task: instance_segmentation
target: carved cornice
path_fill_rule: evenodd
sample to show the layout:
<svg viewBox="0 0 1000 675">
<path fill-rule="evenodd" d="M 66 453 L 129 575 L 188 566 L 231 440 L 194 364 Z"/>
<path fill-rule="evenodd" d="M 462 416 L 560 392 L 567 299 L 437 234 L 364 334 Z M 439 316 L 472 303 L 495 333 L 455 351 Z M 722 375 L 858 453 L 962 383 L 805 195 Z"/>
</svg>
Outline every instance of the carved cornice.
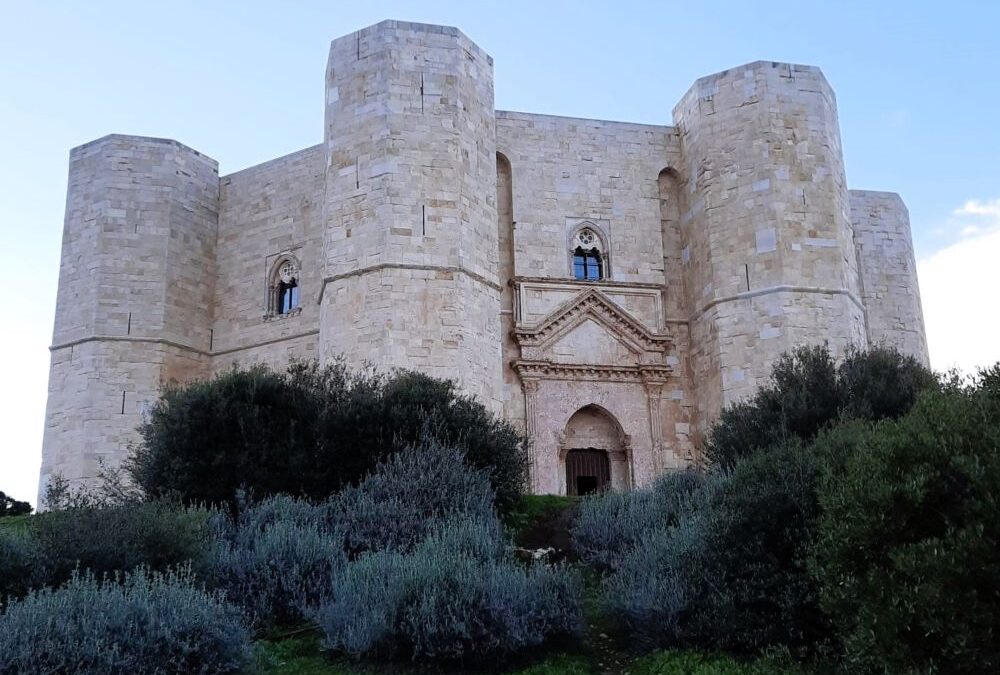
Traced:
<svg viewBox="0 0 1000 675">
<path fill-rule="evenodd" d="M 554 342 L 588 318 L 592 318 L 604 325 L 635 352 L 666 352 L 673 343 L 672 337 L 666 334 L 653 333 L 640 322 L 600 291 L 596 289 L 590 289 L 581 293 L 555 310 L 537 326 L 516 328 L 513 335 L 521 347 L 543 347 Z"/>
<path fill-rule="evenodd" d="M 540 380 L 602 381 L 611 382 L 642 383 L 663 383 L 673 376 L 673 370 L 670 366 L 654 364 L 643 364 L 635 366 L 588 364 L 571 364 L 540 361 L 517 360 L 512 362 L 512 366 L 523 381 Z"/>
</svg>

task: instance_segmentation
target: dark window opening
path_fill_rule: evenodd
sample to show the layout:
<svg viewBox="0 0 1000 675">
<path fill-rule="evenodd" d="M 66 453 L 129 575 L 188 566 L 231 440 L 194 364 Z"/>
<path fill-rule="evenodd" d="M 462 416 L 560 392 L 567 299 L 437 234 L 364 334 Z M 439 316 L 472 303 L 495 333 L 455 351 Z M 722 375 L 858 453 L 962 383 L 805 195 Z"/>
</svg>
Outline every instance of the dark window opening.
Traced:
<svg viewBox="0 0 1000 675">
<path fill-rule="evenodd" d="M 583 248 L 577 248 L 574 252 L 573 266 L 575 278 L 579 280 L 599 280 L 603 278 L 603 273 L 601 257 L 597 249 L 584 250 Z"/>
<path fill-rule="evenodd" d="M 568 495 L 582 495 L 602 492 L 610 488 L 611 479 L 610 474 L 610 464 L 607 452 L 599 449 L 588 448 L 569 450 L 566 457 L 566 490 Z"/>
<path fill-rule="evenodd" d="M 285 314 L 299 306 L 299 290 L 296 279 L 292 279 L 288 282 L 279 282 L 277 297 L 277 314 Z"/>
</svg>

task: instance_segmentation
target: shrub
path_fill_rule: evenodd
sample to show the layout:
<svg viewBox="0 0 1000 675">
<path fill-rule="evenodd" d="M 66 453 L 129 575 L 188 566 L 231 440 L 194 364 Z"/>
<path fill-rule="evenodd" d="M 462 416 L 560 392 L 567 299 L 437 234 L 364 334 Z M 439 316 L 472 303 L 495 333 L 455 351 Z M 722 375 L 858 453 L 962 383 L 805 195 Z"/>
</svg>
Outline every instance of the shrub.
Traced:
<svg viewBox="0 0 1000 675">
<path fill-rule="evenodd" d="M 572 529 L 574 549 L 583 561 L 607 569 L 616 567 L 621 558 L 654 531 L 674 526 L 689 497 L 702 484 L 703 476 L 695 471 L 683 471 L 664 475 L 656 481 L 652 489 L 621 492 L 610 492 L 586 498 L 581 503 L 578 518 Z"/>
<path fill-rule="evenodd" d="M 812 440 L 820 430 L 841 419 L 865 419 L 873 421 L 900 416 L 908 411 L 921 391 L 938 386 L 937 378 L 912 357 L 904 356 L 891 347 L 876 346 L 865 351 L 849 349 L 843 362 L 837 367 L 827 346 L 819 347 L 802 347 L 782 356 L 773 367 L 770 381 L 761 386 L 753 396 L 725 408 L 710 432 L 704 455 L 710 464 L 727 467 L 756 451 L 774 447 L 789 439 Z"/>
<path fill-rule="evenodd" d="M 444 446 L 437 440 L 429 439 L 390 457 L 377 470 L 356 486 L 347 488 L 329 500 L 330 517 L 333 524 L 344 531 L 348 551 L 353 557 L 364 551 L 389 549 L 401 551 L 409 550 L 445 521 L 457 518 L 476 518 L 486 520 L 494 517 L 493 496 L 488 477 L 483 471 L 470 468 L 460 450 Z"/>
<path fill-rule="evenodd" d="M 237 491 L 246 487 L 259 497 L 283 492 L 320 501 L 345 486 L 359 481 L 392 453 L 412 445 L 428 434 L 445 444 L 463 449 L 469 463 L 487 473 L 500 508 L 508 508 L 525 489 L 526 440 L 507 422 L 490 414 L 480 403 L 458 394 L 453 383 L 402 370 L 388 377 L 369 371 L 351 373 L 339 362 L 321 369 L 315 364 L 296 363 L 285 373 L 276 373 L 263 366 L 231 370 L 208 381 L 165 388 L 140 430 L 141 442 L 132 449 L 127 468 L 134 481 L 150 495 L 178 494 L 189 502 L 234 502 Z"/>
<path fill-rule="evenodd" d="M 39 582 L 41 575 L 39 567 L 40 562 L 37 541 L 29 529 L 0 527 L 0 609 L 2 609 L 9 598 L 20 598 Z"/>
<path fill-rule="evenodd" d="M 0 518 L 6 517 L 26 515 L 30 514 L 32 510 L 31 505 L 27 502 L 15 500 L 0 490 Z"/>
<path fill-rule="evenodd" d="M 42 578 L 46 584 L 57 585 L 66 580 L 77 567 L 101 575 L 117 571 L 127 571 L 141 565 L 156 572 L 191 560 L 198 566 L 206 555 L 211 534 L 208 524 L 209 512 L 204 509 L 183 507 L 174 502 L 157 500 L 108 506 L 87 506 L 43 513 L 33 518 L 32 528 L 37 539 Z"/>
<path fill-rule="evenodd" d="M 239 488 L 248 486 L 261 495 L 285 492 L 296 494 L 308 493 L 312 474 L 305 468 L 320 465 L 314 431 L 319 411 L 312 391 L 260 364 L 244 370 L 234 368 L 208 380 L 184 385 L 166 384 L 139 430 L 141 442 L 133 448 L 127 467 L 135 482 L 151 496 L 178 495 L 189 501 L 214 503 L 231 502 Z"/>
<path fill-rule="evenodd" d="M 190 572 L 151 574 L 141 570 L 118 579 L 99 582 L 91 575 L 75 575 L 59 590 L 43 589 L 9 605 L 0 618 L 0 675 L 51 675 L 55 674 L 96 675 L 131 675 L 135 673 L 185 674 L 194 673 L 205 675 L 237 673 L 248 665 L 251 652 L 250 637 L 238 610 L 192 586 Z"/>
<path fill-rule="evenodd" d="M 244 609 L 252 625 L 261 629 L 301 622 L 306 607 L 320 604 L 331 595 L 331 578 L 346 564 L 342 533 L 325 527 L 324 510 L 288 496 L 278 496 L 241 510 L 238 522 L 227 521 L 221 528 L 223 534 L 214 547 L 209 574 L 214 586 L 225 590 L 227 597 Z"/>
<path fill-rule="evenodd" d="M 752 653 L 776 645 L 807 653 L 823 646 L 832 628 L 819 606 L 817 588 L 807 572 L 806 562 L 818 519 L 817 486 L 821 469 L 828 462 L 840 461 L 867 431 L 863 424 L 852 423 L 823 434 L 808 448 L 796 440 L 739 461 L 728 474 L 713 474 L 701 489 L 689 497 L 690 506 L 680 509 L 676 526 L 646 529 L 646 541 L 626 552 L 608 586 L 614 612 L 630 630 L 651 646 L 689 646 L 705 649 Z"/>
<path fill-rule="evenodd" d="M 912 408 L 921 392 L 934 388 L 939 384 L 935 375 L 911 356 L 904 356 L 891 347 L 877 346 L 864 351 L 849 348 L 838 370 L 838 390 L 843 416 L 852 419 L 861 419 L 874 421 L 899 417 Z"/>
<path fill-rule="evenodd" d="M 925 392 L 909 414 L 895 422 L 880 424 L 857 451 L 847 456 L 840 469 L 828 471 L 820 487 L 819 501 L 822 508 L 811 568 L 820 589 L 821 604 L 833 617 L 852 667 L 882 672 L 963 673 L 996 672 L 1000 667 L 1000 639 L 995 618 L 1000 615 L 1000 555 L 996 544 L 1000 539 L 1000 365 L 982 374 L 974 387 Z"/>
<path fill-rule="evenodd" d="M 557 636 L 577 633 L 581 624 L 574 579 L 565 568 L 534 567 L 526 569 L 498 556 L 496 529 L 479 525 L 457 525 L 421 543 L 409 555 L 388 550 L 369 554 L 348 565 L 335 583 L 338 591 L 334 599 L 313 614 L 324 634 L 326 647 L 358 657 L 404 657 L 437 661 L 482 661 L 525 650 Z"/>
<path fill-rule="evenodd" d="M 749 653 L 780 644 L 796 650 L 810 650 L 825 641 L 831 627 L 818 606 L 818 595 L 805 567 L 818 513 L 816 486 L 821 464 L 811 450 L 794 441 L 765 453 L 759 453 L 736 464 L 727 480 L 708 503 L 703 517 L 705 542 L 697 549 L 700 555 L 693 586 L 699 591 L 682 624 L 685 642 L 699 647 Z"/>
</svg>

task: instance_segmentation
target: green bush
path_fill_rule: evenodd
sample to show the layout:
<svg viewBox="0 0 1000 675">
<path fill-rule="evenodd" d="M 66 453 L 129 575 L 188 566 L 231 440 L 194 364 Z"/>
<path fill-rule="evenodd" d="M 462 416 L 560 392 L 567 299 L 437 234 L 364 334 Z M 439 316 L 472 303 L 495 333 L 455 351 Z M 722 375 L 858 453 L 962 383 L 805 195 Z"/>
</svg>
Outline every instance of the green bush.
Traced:
<svg viewBox="0 0 1000 675">
<path fill-rule="evenodd" d="M 74 575 L 67 584 L 56 590 L 31 591 L 23 600 L 12 602 L 0 616 L 0 675 L 131 675 L 138 673 L 218 675 L 242 672 L 250 663 L 251 647 L 249 635 L 238 610 L 195 588 L 189 571 L 156 575 L 140 570 L 122 578 L 99 582 L 91 575 Z"/>
<path fill-rule="evenodd" d="M 626 550 L 609 581 L 608 595 L 615 616 L 642 642 L 654 647 L 684 646 L 751 654 L 776 645 L 802 654 L 823 649 L 832 630 L 828 617 L 820 610 L 817 589 L 806 565 L 818 518 L 817 485 L 823 468 L 840 463 L 867 434 L 867 425 L 854 421 L 821 434 L 809 447 L 794 440 L 737 462 L 729 473 L 715 473 L 676 510 L 675 526 L 649 525 Z"/>
<path fill-rule="evenodd" d="M 31 513 L 32 509 L 31 505 L 27 502 L 15 500 L 0 490 L 0 518 L 27 515 Z"/>
<path fill-rule="evenodd" d="M 221 534 L 213 549 L 207 572 L 213 587 L 225 590 L 228 599 L 242 607 L 254 628 L 263 629 L 302 622 L 305 608 L 321 604 L 332 594 L 331 579 L 346 563 L 343 533 L 327 526 L 324 509 L 282 494 L 241 509 L 237 521 L 226 519 L 217 526 Z"/>
<path fill-rule="evenodd" d="M 356 486 L 349 487 L 329 499 L 328 506 L 332 524 L 343 531 L 348 552 L 353 558 L 364 551 L 387 550 L 407 551 L 446 521 L 454 519 L 489 519 L 494 517 L 493 494 L 486 472 L 468 467 L 462 452 L 430 439 L 395 454 L 379 466 L 377 470 Z"/>
<path fill-rule="evenodd" d="M 1000 452 L 1000 364 L 982 375 L 974 386 L 926 392 L 908 415 L 894 422 L 883 423 L 835 470 L 828 471 L 819 491 L 821 511 L 811 568 L 820 590 L 822 607 L 833 617 L 844 644 L 850 666 L 875 672 L 979 673 L 1000 671 L 1000 632 L 996 626 L 1000 610 Z"/>
<path fill-rule="evenodd" d="M 828 347 L 802 347 L 782 356 L 773 367 L 770 381 L 761 386 L 753 396 L 725 408 L 710 431 L 704 455 L 711 465 L 731 467 L 740 459 L 761 450 L 776 446 L 789 439 L 811 440 L 824 428 L 842 419 L 862 419 L 874 421 L 901 416 L 910 409 L 922 391 L 937 387 L 938 379 L 912 357 L 902 355 L 892 347 L 876 346 L 865 351 L 849 349 L 843 362 L 837 367 Z"/>
<path fill-rule="evenodd" d="M 155 500 L 106 506 L 93 505 L 43 513 L 33 517 L 31 527 L 38 549 L 40 583 L 55 586 L 68 579 L 75 569 L 89 570 L 99 576 L 118 571 L 129 571 L 141 565 L 157 572 L 191 560 L 197 568 L 205 559 L 212 533 L 209 524 L 210 512 L 205 509 L 182 506 L 173 501 Z"/>
<path fill-rule="evenodd" d="M 575 581 L 565 568 L 534 567 L 527 569 L 507 559 L 498 537 L 499 527 L 457 522 L 439 535 L 432 535 L 408 554 L 386 551 L 368 554 L 349 564 L 335 582 L 337 592 L 333 600 L 315 611 L 314 617 L 322 629 L 327 647 L 357 657 L 405 658 L 442 662 L 471 662 L 492 660 L 537 646 L 555 637 L 576 633 L 581 628 Z"/>
<path fill-rule="evenodd" d="M 260 497 L 284 492 L 318 501 L 362 478 L 393 453 L 429 435 L 464 452 L 469 463 L 487 472 L 499 507 L 508 508 L 525 489 L 526 441 L 509 423 L 490 414 L 480 403 L 458 394 L 453 383 L 406 371 L 386 376 L 367 371 L 351 373 L 340 362 L 327 367 L 300 363 L 279 374 L 261 366 L 230 370 L 208 381 L 165 388 L 140 430 L 141 442 L 134 447 L 127 465 L 130 475 L 150 496 L 178 494 L 188 502 L 233 503 L 237 492 L 244 487 Z"/>
<path fill-rule="evenodd" d="M 572 531 L 574 549 L 584 562 L 606 569 L 616 568 L 621 557 L 654 532 L 675 525 L 690 496 L 702 483 L 704 476 L 692 470 L 666 474 L 658 479 L 652 489 L 621 492 L 608 492 L 582 499 L 579 514 Z"/>
<path fill-rule="evenodd" d="M 20 598 L 32 588 L 38 585 L 42 578 L 42 571 L 40 567 L 40 559 L 37 541 L 32 532 L 26 528 L 12 528 L 0 527 L 0 609 L 2 609 L 9 598 Z"/>
</svg>

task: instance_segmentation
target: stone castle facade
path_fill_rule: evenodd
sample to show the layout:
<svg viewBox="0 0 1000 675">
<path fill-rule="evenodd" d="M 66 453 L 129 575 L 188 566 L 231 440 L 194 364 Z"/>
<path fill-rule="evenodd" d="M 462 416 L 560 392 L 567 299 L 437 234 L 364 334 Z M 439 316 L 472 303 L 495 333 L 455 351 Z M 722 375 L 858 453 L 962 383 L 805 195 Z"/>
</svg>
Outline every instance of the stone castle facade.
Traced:
<svg viewBox="0 0 1000 675">
<path fill-rule="evenodd" d="M 907 210 L 893 193 L 847 190 L 834 92 L 816 67 L 758 61 L 698 80 L 674 107 L 672 125 L 643 125 L 495 110 L 492 58 L 455 28 L 387 21 L 332 41 L 327 70 L 323 143 L 220 178 L 215 160 L 172 140 L 112 135 L 72 150 L 51 366 L 40 492 L 54 474 L 83 481 L 96 475 L 99 459 L 118 461 L 162 382 L 205 378 L 232 365 L 264 362 L 280 368 L 293 358 L 374 362 L 383 368 L 406 367 L 449 379 L 524 429 L 531 439 L 531 488 L 544 494 L 648 484 L 658 473 L 696 461 L 699 438 L 722 406 L 752 392 L 777 356 L 797 345 L 827 342 L 835 350 L 882 341 L 928 361 Z"/>
</svg>

